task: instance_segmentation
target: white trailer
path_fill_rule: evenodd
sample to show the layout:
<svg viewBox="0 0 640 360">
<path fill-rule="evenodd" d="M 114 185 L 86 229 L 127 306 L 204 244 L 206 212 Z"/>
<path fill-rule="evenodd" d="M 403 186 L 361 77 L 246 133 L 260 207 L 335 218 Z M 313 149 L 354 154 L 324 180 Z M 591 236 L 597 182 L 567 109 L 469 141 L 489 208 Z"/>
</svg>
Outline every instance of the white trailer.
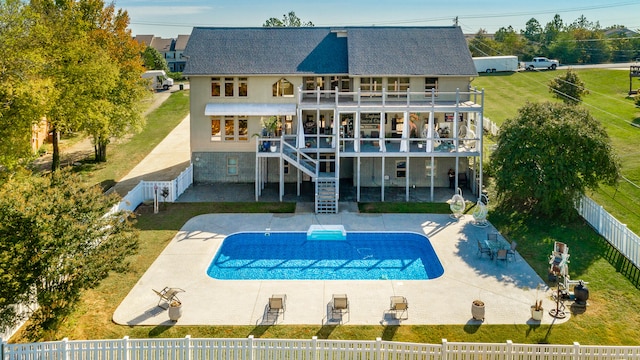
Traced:
<svg viewBox="0 0 640 360">
<path fill-rule="evenodd" d="M 174 84 L 173 79 L 168 77 L 164 70 L 151 70 L 142 74 L 142 78 L 149 79 L 149 85 L 151 89 L 156 90 L 162 89 L 167 90 L 171 88 Z"/>
<path fill-rule="evenodd" d="M 487 57 L 473 57 L 474 64 L 478 73 L 509 72 L 514 72 L 518 70 L 519 64 L 517 56 L 489 56 Z"/>
</svg>

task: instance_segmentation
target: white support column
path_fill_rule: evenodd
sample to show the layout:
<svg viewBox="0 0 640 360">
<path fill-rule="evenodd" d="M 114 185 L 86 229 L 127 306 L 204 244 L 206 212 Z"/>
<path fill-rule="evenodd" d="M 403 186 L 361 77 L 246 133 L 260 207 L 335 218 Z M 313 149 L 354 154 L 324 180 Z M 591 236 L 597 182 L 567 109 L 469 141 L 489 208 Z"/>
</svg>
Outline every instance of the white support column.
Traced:
<svg viewBox="0 0 640 360">
<path fill-rule="evenodd" d="M 385 200 L 385 159 L 384 155 L 381 159 L 381 201 L 384 202 Z"/>
<path fill-rule="evenodd" d="M 281 203 L 283 201 L 284 191 L 284 160 L 282 156 L 280 156 L 279 159 L 279 197 Z"/>
<path fill-rule="evenodd" d="M 478 193 L 477 195 L 479 200 L 481 199 L 483 188 L 483 152 L 484 154 L 483 147 L 483 131 L 484 127 L 483 123 L 484 119 L 483 117 L 484 107 L 484 88 L 481 93 L 481 104 L 479 118 L 479 123 L 476 129 L 476 136 L 479 137 L 479 167 L 479 183 L 478 185 L 479 187 L 477 191 Z"/>
<path fill-rule="evenodd" d="M 435 159 L 432 155 L 430 159 L 431 163 L 430 190 L 430 201 L 433 202 L 434 202 L 434 195 L 435 175 L 434 169 L 435 163 Z"/>
<path fill-rule="evenodd" d="M 410 166 L 410 158 L 407 154 L 406 158 L 405 167 L 405 201 L 409 203 L 409 194 L 410 184 L 409 186 L 410 180 L 410 170 L 409 172 Z"/>
<path fill-rule="evenodd" d="M 356 180 L 357 190 L 357 194 L 356 198 L 357 202 L 360 202 L 360 195 L 361 191 L 360 187 L 361 169 L 361 160 L 360 156 L 357 156 L 356 159 L 357 162 L 356 167 Z"/>
<path fill-rule="evenodd" d="M 255 200 L 257 203 L 259 196 L 259 165 L 258 148 L 256 144 L 256 152 L 255 169 Z M 255 143 L 258 144 L 258 141 Z"/>
</svg>

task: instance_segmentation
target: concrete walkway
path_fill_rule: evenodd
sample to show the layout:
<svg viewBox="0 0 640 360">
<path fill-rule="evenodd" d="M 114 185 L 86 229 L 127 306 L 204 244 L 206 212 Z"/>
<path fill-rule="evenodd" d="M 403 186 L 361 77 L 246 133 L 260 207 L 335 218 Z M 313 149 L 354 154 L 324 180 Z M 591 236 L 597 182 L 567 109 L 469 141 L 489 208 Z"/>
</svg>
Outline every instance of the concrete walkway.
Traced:
<svg viewBox="0 0 640 360">
<path fill-rule="evenodd" d="M 486 314 L 485 324 L 540 324 L 530 319 L 530 307 L 536 298 L 536 286 L 545 283 L 518 254 L 514 262 L 503 264 L 477 255 L 477 239 L 486 239 L 487 231 L 496 231 L 491 227 L 481 228 L 473 225 L 470 215 L 456 221 L 447 215 L 425 214 L 361 214 L 344 212 L 336 215 L 295 214 L 219 214 L 201 215 L 188 221 L 130 292 L 117 309 L 113 317 L 114 322 L 127 325 L 150 325 L 171 324 L 166 311 L 157 306 L 158 298 L 152 289 L 160 290 L 166 286 L 182 288 L 183 315 L 177 324 L 189 325 L 329 324 L 327 308 L 333 293 L 347 293 L 351 309 L 350 316 L 343 323 L 352 325 L 395 324 L 400 323 L 387 315 L 390 296 L 399 295 L 407 297 L 409 304 L 409 317 L 401 324 L 475 324 L 480 322 L 471 318 L 471 302 L 477 298 L 485 302 Z M 430 240 L 444 268 L 444 275 L 436 279 L 403 281 L 391 280 L 247 280 L 237 281 L 212 279 L 205 272 L 225 237 L 238 231 L 306 231 L 311 224 L 342 224 L 349 231 L 411 231 L 426 235 Z M 273 294 L 287 294 L 286 314 L 275 319 L 267 317 L 265 311 L 268 299 Z M 555 307 L 548 290 L 544 287 L 538 294 L 546 311 Z M 555 320 L 546 313 L 542 323 L 548 324 Z"/>
</svg>

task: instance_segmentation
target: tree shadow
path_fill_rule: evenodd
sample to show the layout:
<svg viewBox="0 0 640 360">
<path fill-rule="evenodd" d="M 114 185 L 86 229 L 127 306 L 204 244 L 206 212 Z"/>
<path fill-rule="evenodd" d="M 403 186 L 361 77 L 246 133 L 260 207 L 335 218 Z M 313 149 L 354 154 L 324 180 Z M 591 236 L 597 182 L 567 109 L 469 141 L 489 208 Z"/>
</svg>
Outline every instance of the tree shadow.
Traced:
<svg viewBox="0 0 640 360">
<path fill-rule="evenodd" d="M 401 325 L 387 325 L 385 326 L 381 336 L 382 340 L 391 341 L 394 337 L 398 330 L 400 326 Z"/>
<path fill-rule="evenodd" d="M 325 324 L 317 331 L 316 336 L 320 339 L 328 339 L 332 332 L 336 329 L 338 325 L 329 324 Z"/>
</svg>

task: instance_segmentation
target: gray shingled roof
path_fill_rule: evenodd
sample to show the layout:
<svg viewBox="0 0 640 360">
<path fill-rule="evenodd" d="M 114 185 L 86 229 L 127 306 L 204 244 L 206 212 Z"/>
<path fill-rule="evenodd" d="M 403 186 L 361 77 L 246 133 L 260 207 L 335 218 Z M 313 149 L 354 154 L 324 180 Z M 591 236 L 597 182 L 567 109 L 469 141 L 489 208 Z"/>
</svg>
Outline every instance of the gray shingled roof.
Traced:
<svg viewBox="0 0 640 360">
<path fill-rule="evenodd" d="M 473 76 L 477 75 L 467 44 L 459 27 L 361 27 L 327 28 L 306 27 L 290 28 L 213 28 L 195 27 L 185 50 L 188 60 L 184 71 L 184 75 L 241 74 L 346 74 L 354 76 L 379 75 L 451 75 Z M 338 37 L 335 30 L 346 31 L 346 37 Z"/>
</svg>

